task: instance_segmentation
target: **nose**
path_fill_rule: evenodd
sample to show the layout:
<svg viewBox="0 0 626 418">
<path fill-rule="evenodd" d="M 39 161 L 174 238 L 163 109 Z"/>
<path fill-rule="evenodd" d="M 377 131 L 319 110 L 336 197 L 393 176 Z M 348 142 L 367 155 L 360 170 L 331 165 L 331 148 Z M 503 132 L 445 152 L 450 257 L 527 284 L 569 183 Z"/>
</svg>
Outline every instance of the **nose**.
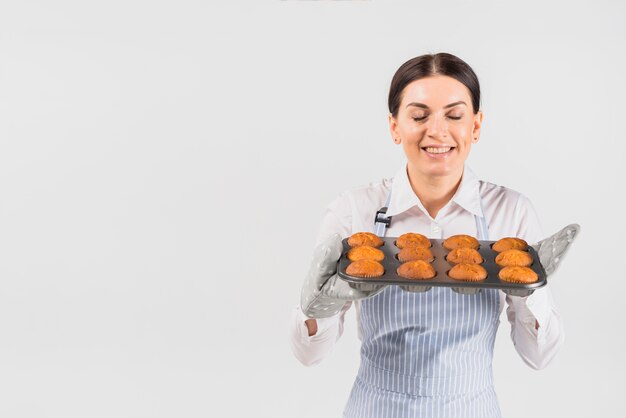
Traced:
<svg viewBox="0 0 626 418">
<path fill-rule="evenodd" d="M 435 138 L 439 138 L 446 137 L 448 133 L 447 127 L 447 123 L 444 117 L 439 115 L 433 115 L 429 119 L 427 123 L 427 128 L 426 135 Z"/>
</svg>

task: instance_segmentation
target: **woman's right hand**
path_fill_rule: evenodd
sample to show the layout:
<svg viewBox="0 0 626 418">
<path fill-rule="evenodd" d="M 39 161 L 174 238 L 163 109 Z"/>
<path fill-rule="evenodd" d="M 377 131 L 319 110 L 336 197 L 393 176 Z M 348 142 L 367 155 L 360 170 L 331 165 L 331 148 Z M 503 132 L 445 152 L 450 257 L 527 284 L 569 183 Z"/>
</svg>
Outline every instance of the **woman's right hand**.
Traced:
<svg viewBox="0 0 626 418">
<path fill-rule="evenodd" d="M 310 318 L 325 318 L 333 316 L 339 313 L 346 302 L 371 297 L 381 292 L 384 287 L 371 291 L 364 291 L 352 288 L 349 284 L 337 275 L 337 267 L 343 248 L 340 234 L 335 234 L 316 247 L 307 277 L 303 284 L 301 294 L 301 308 L 303 313 Z M 311 329 L 307 323 L 310 333 Z"/>
</svg>

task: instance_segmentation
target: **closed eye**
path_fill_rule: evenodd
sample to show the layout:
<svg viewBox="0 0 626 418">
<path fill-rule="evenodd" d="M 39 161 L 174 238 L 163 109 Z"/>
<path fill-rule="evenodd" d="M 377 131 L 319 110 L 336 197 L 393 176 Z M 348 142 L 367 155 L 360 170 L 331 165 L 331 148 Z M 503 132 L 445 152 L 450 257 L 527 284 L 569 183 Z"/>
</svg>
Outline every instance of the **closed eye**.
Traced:
<svg viewBox="0 0 626 418">
<path fill-rule="evenodd" d="M 423 116 L 425 117 L 413 117 L 411 118 L 415 121 L 421 121 L 425 120 L 428 116 Z M 462 116 L 446 116 L 450 119 L 454 120 L 458 120 L 462 119 Z"/>
</svg>

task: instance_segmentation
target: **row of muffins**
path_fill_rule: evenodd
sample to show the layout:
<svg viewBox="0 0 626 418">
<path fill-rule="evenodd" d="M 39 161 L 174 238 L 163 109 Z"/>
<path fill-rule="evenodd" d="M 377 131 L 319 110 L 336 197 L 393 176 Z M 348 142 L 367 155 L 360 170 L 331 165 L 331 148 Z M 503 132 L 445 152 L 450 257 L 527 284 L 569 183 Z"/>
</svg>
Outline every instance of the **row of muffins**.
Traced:
<svg viewBox="0 0 626 418">
<path fill-rule="evenodd" d="M 402 263 L 397 270 L 397 274 L 402 277 L 412 279 L 430 279 L 436 276 L 436 272 L 431 263 L 435 259 L 430 249 L 432 245 L 429 239 L 423 235 L 415 233 L 406 233 L 397 238 L 395 244 L 400 250 L 396 257 Z M 454 265 L 448 274 L 452 279 L 468 281 L 481 281 L 487 277 L 487 271 L 480 265 L 484 261 L 478 250 L 480 244 L 474 237 L 467 235 L 456 235 L 450 237 L 443 242 L 443 247 L 449 251 L 445 260 Z M 503 267 L 499 272 L 499 279 L 506 281 L 520 283 L 532 283 L 538 280 L 537 274 L 529 267 L 533 261 L 532 257 L 527 251 L 528 245 L 523 239 L 508 237 L 499 240 L 492 245 L 491 249 L 499 253 L 495 260 L 496 264 Z M 348 275 L 365 278 L 381 277 L 384 273 L 384 268 L 380 262 L 384 259 L 384 254 L 378 247 L 382 246 L 384 242 L 380 237 L 368 232 L 358 232 L 349 237 L 348 243 L 351 247 L 346 256 L 352 262 L 345 271 Z"/>
<path fill-rule="evenodd" d="M 467 235 L 456 235 L 445 240 L 442 246 L 450 251 L 445 259 L 456 263 L 448 273 L 450 277 L 457 280 L 472 281 L 479 281 L 487 278 L 487 272 L 485 268 L 480 265 L 483 261 L 482 256 L 478 253 L 479 243 L 475 238 Z"/>
<path fill-rule="evenodd" d="M 528 252 L 528 245 L 525 240 L 513 237 L 506 237 L 497 241 L 491 246 L 492 250 L 498 253 L 494 262 L 501 267 L 497 275 L 503 281 L 519 283 L 532 283 L 538 281 L 538 275 L 529 267 L 533 262 L 532 256 Z M 446 260 L 456 265 L 447 273 L 451 277 L 459 280 L 476 281 L 487 279 L 487 272 L 481 265 L 484 261 L 478 250 L 480 244 L 475 238 L 467 235 L 457 235 L 446 239 L 443 243 L 443 247 L 449 250 Z"/>
</svg>

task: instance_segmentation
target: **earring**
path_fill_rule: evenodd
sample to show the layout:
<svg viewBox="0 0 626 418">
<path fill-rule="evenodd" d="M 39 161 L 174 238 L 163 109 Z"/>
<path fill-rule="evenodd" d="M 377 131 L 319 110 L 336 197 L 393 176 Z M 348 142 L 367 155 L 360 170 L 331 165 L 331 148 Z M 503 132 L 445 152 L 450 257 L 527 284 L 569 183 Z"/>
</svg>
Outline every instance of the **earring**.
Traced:
<svg viewBox="0 0 626 418">
<path fill-rule="evenodd" d="M 394 138 L 394 142 L 397 144 L 401 143 L 400 142 L 400 138 Z"/>
</svg>

